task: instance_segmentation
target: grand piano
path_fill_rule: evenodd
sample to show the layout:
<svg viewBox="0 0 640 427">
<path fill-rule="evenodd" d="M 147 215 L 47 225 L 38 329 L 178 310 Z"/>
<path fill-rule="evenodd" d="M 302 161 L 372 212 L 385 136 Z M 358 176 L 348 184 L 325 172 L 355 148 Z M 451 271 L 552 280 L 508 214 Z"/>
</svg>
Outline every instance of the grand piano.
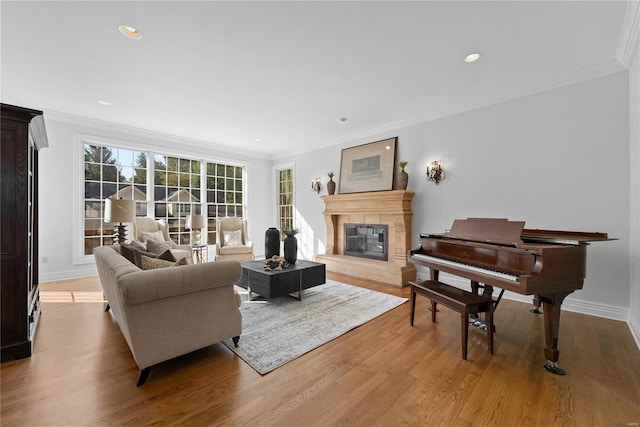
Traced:
<svg viewBox="0 0 640 427">
<path fill-rule="evenodd" d="M 543 308 L 545 334 L 545 369 L 553 374 L 564 375 L 565 371 L 557 365 L 559 354 L 557 347 L 561 307 L 564 297 L 582 287 L 586 272 L 586 249 L 588 242 L 612 240 L 604 233 L 541 230 L 524 228 L 524 221 L 513 221 L 497 218 L 469 218 L 455 220 L 450 230 L 441 234 L 420 234 L 420 248 L 408 252 L 408 260 L 417 265 L 429 267 L 431 280 L 438 280 L 440 271 L 470 279 L 472 292 L 492 297 L 494 286 L 506 290 L 525 295 L 533 295 L 534 308 L 530 311 L 539 313 L 539 307 Z"/>
</svg>

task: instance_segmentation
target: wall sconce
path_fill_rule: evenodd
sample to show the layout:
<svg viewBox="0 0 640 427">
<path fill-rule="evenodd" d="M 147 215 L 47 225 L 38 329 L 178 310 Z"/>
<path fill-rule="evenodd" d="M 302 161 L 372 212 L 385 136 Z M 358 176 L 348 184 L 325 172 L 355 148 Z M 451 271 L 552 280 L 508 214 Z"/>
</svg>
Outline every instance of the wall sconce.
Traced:
<svg viewBox="0 0 640 427">
<path fill-rule="evenodd" d="M 441 161 L 434 161 L 427 167 L 426 172 L 426 177 L 427 181 L 433 181 L 436 185 L 445 178 L 445 174 Z"/>
<path fill-rule="evenodd" d="M 322 189 L 321 178 L 317 177 L 318 178 L 313 179 L 311 185 L 311 190 L 319 194 Z"/>
</svg>

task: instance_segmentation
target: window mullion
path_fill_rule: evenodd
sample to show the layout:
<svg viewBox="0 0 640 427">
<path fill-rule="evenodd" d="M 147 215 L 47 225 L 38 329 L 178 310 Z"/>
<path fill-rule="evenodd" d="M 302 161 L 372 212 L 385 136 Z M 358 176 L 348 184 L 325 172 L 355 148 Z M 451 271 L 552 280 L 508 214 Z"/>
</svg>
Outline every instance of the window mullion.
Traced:
<svg viewBox="0 0 640 427">
<path fill-rule="evenodd" d="M 207 167 L 207 161 L 204 159 L 200 159 L 201 164 L 200 171 L 200 186 L 201 196 L 200 200 L 201 212 L 205 219 L 205 228 L 201 230 L 201 236 L 206 236 L 203 240 L 205 244 L 209 244 L 208 239 L 208 230 L 209 228 L 207 211 L 208 198 L 207 185 L 206 181 L 207 173 L 206 169 Z"/>
<path fill-rule="evenodd" d="M 154 199 L 155 179 L 155 175 L 154 171 L 155 167 L 155 151 L 147 151 L 147 178 L 147 217 L 154 217 Z"/>
</svg>

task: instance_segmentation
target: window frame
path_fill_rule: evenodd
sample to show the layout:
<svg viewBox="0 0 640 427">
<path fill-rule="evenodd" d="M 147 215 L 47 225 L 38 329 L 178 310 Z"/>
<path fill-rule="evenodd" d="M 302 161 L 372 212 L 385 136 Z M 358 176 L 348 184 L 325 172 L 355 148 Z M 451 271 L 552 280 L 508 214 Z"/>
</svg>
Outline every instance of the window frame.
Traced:
<svg viewBox="0 0 640 427">
<path fill-rule="evenodd" d="M 280 214 L 282 206 L 291 206 L 291 227 L 295 229 L 296 225 L 296 178 L 295 162 L 289 162 L 273 166 L 273 192 L 275 200 L 275 207 L 274 214 L 275 222 L 280 232 L 280 240 L 282 241 L 285 237 L 283 232 L 282 219 Z M 292 185 L 291 194 L 291 205 L 280 205 L 280 173 L 286 170 L 291 170 L 291 181 Z"/>
<path fill-rule="evenodd" d="M 152 180 L 153 186 L 151 199 L 152 211 L 146 214 L 157 220 L 163 220 L 167 223 L 169 237 L 177 244 L 190 244 L 190 232 L 186 228 L 186 218 L 190 213 L 200 214 L 204 203 L 202 181 L 202 164 L 206 161 L 183 155 L 173 155 L 155 151 L 153 155 L 153 176 Z M 183 190 L 187 191 L 191 197 L 198 197 L 192 193 L 195 189 L 199 194 L 198 202 L 180 200 Z M 159 188 L 164 189 L 165 199 L 155 200 L 155 195 Z M 156 182 L 157 173 L 165 175 L 165 181 L 162 185 Z M 199 188 L 192 187 L 192 179 L 196 176 L 199 183 Z M 199 172 L 193 172 L 193 163 L 200 163 Z M 164 204 L 165 207 L 163 216 L 158 214 L 158 208 Z M 169 163 L 172 159 L 176 161 L 175 170 L 170 169 Z M 171 174 L 176 178 L 175 184 L 167 182 Z M 169 197 L 175 194 L 179 197 L 177 201 L 170 201 Z M 183 170 L 183 162 L 188 162 L 188 171 Z M 158 163 L 165 165 L 163 169 L 157 169 Z M 184 185 L 183 180 L 186 176 L 189 186 Z M 163 158 L 164 163 L 157 160 Z M 177 213 L 173 211 L 177 208 Z"/>
<path fill-rule="evenodd" d="M 203 212 L 205 216 L 207 224 L 206 233 L 207 245 L 216 245 L 217 230 L 215 229 L 216 223 L 221 206 L 225 206 L 225 216 L 228 216 L 229 208 L 233 206 L 234 216 L 236 216 L 239 208 L 242 213 L 241 218 L 247 219 L 247 207 L 246 203 L 247 197 L 247 168 L 239 165 L 235 165 L 218 161 L 213 161 L 205 160 L 202 174 L 203 190 L 207 192 L 203 206 Z M 218 203 L 220 198 L 225 199 L 233 194 L 234 203 Z M 239 168 L 241 174 L 240 178 L 242 186 L 239 190 L 236 184 L 238 179 L 237 174 Z M 209 175 L 209 164 L 214 165 L 216 170 L 213 175 Z M 225 183 L 224 190 L 219 189 L 217 184 L 222 179 Z M 230 179 L 234 182 L 233 189 L 229 189 L 227 185 Z M 212 179 L 215 184 L 214 188 L 209 188 L 209 179 Z M 218 168 L 224 165 L 224 175 L 220 175 Z M 216 215 L 209 216 L 211 208 Z M 230 167 L 233 168 L 231 176 L 228 173 Z M 236 202 L 240 194 L 241 203 Z M 209 199 L 210 192 L 213 193 L 213 198 Z"/>
<path fill-rule="evenodd" d="M 85 206 L 85 190 L 84 186 L 85 172 L 85 163 L 84 148 L 85 144 L 95 145 L 146 153 L 147 157 L 146 184 L 147 188 L 146 209 L 146 216 L 156 218 L 155 213 L 154 189 L 155 183 L 153 161 L 156 155 L 184 158 L 200 162 L 200 188 L 202 197 L 199 203 L 201 213 L 206 211 L 206 189 L 204 169 L 207 163 L 214 163 L 242 168 L 242 210 L 243 218 L 246 219 L 248 214 L 248 191 L 248 162 L 204 155 L 185 148 L 178 153 L 159 144 L 155 145 L 136 142 L 129 140 L 112 138 L 81 133 L 74 133 L 74 160 L 73 207 L 72 217 L 73 259 L 73 265 L 90 264 L 95 262 L 93 254 L 84 254 L 85 234 L 84 210 Z M 201 233 L 206 233 L 208 229 L 204 228 Z M 189 144 L 179 144 L 182 147 Z M 175 140 L 169 143 L 175 144 Z M 194 146 L 193 150 L 199 148 Z"/>
</svg>

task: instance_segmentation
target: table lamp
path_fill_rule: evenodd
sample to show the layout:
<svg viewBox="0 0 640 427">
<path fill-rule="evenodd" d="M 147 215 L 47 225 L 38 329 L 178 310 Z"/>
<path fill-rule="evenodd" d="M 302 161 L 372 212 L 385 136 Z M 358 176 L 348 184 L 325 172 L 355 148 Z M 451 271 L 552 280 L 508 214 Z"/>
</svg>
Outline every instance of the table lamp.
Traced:
<svg viewBox="0 0 640 427">
<path fill-rule="evenodd" d="M 105 201 L 105 222 L 115 222 L 119 224 L 116 225 L 115 244 L 125 243 L 126 231 L 126 225 L 122 223 L 132 223 L 135 218 L 135 200 L 112 199 L 108 198 Z"/>
<path fill-rule="evenodd" d="M 205 219 L 204 215 L 193 214 L 187 216 L 186 223 L 186 228 L 191 230 L 191 242 L 192 246 L 201 244 L 201 231 L 205 226 Z"/>
</svg>

